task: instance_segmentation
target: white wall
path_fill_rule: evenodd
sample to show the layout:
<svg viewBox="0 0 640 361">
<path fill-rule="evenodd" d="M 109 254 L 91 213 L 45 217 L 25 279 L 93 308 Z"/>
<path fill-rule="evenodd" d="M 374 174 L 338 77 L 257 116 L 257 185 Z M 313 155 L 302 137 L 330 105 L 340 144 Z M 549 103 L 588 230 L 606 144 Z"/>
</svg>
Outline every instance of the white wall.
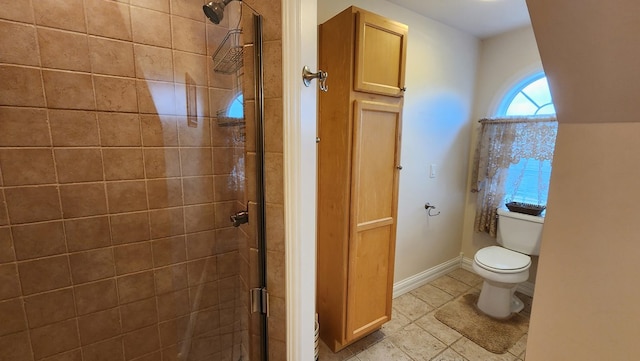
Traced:
<svg viewBox="0 0 640 361">
<path fill-rule="evenodd" d="M 322 23 L 352 4 L 403 23 L 409 26 L 406 79 L 407 89 L 403 111 L 402 164 L 403 168 L 400 180 L 395 275 L 396 282 L 407 278 L 459 256 L 462 235 L 471 126 L 471 113 L 479 42 L 475 37 L 417 14 L 384 0 L 353 0 L 348 3 L 340 0 L 323 0 L 318 2 L 318 22 Z M 425 202 L 430 202 L 441 212 L 440 216 L 428 218 L 424 206 Z M 436 165 L 437 178 L 429 178 L 428 166 L 432 163 Z"/>
<path fill-rule="evenodd" d="M 473 129 L 472 134 L 469 159 L 473 159 L 479 126 L 476 120 L 494 115 L 500 101 L 515 84 L 529 76 L 543 71 L 541 62 L 533 30 L 530 26 L 525 26 L 481 41 L 479 56 L 472 125 Z M 476 196 L 470 192 L 471 186 L 470 181 L 467 187 L 464 226 L 462 244 L 463 257 L 472 259 L 476 251 L 481 248 L 495 243 L 495 239 L 483 233 L 475 233 L 474 224 L 476 204 Z M 535 279 L 535 265 L 531 271 L 530 281 Z M 469 175 L 471 168 L 471 164 L 469 164 Z"/>
</svg>

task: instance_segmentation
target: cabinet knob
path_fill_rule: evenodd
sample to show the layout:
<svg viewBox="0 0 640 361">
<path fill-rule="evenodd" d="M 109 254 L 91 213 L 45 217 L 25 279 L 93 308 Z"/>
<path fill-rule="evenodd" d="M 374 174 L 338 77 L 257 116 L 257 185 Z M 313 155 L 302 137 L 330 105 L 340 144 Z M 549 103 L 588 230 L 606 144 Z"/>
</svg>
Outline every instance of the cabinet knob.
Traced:
<svg viewBox="0 0 640 361">
<path fill-rule="evenodd" d="M 404 168 L 400 165 L 399 164 L 396 168 L 399 170 L 402 170 Z"/>
<path fill-rule="evenodd" d="M 403 92 L 406 92 L 406 87 L 402 87 L 400 90 Z"/>
</svg>

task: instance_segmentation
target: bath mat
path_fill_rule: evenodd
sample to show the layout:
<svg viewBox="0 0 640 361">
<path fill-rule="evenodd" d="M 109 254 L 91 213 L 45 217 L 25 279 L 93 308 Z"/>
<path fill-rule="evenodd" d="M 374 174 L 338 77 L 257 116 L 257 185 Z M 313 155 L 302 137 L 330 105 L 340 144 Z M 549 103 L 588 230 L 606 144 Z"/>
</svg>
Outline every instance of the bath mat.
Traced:
<svg viewBox="0 0 640 361">
<path fill-rule="evenodd" d="M 515 314 L 510 318 L 506 320 L 495 320 L 481 313 L 476 307 L 476 303 L 478 298 L 478 294 L 465 294 L 444 306 L 435 313 L 435 318 L 457 331 L 480 346 L 493 353 L 501 354 L 507 352 L 528 330 L 529 323 L 528 319 L 519 314 Z"/>
</svg>

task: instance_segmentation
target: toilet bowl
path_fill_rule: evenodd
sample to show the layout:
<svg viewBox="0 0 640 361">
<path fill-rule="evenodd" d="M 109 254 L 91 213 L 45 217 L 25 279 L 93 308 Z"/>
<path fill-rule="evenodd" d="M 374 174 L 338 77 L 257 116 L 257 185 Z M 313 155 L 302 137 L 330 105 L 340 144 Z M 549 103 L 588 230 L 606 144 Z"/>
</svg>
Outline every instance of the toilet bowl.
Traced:
<svg viewBox="0 0 640 361">
<path fill-rule="evenodd" d="M 477 305 L 478 309 L 490 317 L 501 319 L 510 317 L 512 313 L 520 312 L 524 307 L 523 302 L 514 295 L 519 284 L 528 280 L 531 263 L 530 255 L 539 255 L 540 239 L 544 218 L 511 212 L 499 208 L 498 213 L 498 231 L 497 242 L 502 246 L 491 246 L 483 248 L 476 252 L 472 266 L 474 271 L 484 279 L 482 288 Z"/>
<path fill-rule="evenodd" d="M 479 276 L 483 277 L 484 281 L 477 305 L 481 311 L 491 317 L 502 319 L 508 317 L 513 313 L 520 312 L 524 307 L 523 302 L 517 298 L 514 294 L 519 284 L 526 281 L 529 276 L 529 269 L 531 264 L 531 260 L 529 256 L 497 246 L 491 246 L 479 250 L 474 257 L 473 269 Z"/>
</svg>

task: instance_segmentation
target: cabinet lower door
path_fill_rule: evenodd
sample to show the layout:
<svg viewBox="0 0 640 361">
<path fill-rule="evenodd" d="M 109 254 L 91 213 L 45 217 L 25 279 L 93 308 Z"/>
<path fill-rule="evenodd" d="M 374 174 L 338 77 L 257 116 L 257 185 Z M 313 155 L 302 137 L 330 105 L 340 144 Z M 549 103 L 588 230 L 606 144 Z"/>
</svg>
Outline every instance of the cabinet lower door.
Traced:
<svg viewBox="0 0 640 361">
<path fill-rule="evenodd" d="M 399 152 L 401 121 L 400 106 L 381 102 L 363 101 L 355 101 L 354 118 L 354 141 L 352 165 L 352 196 L 349 253 L 347 303 L 347 340 L 352 340 L 360 337 L 379 327 L 391 318 L 391 310 L 396 226 Z"/>
</svg>

